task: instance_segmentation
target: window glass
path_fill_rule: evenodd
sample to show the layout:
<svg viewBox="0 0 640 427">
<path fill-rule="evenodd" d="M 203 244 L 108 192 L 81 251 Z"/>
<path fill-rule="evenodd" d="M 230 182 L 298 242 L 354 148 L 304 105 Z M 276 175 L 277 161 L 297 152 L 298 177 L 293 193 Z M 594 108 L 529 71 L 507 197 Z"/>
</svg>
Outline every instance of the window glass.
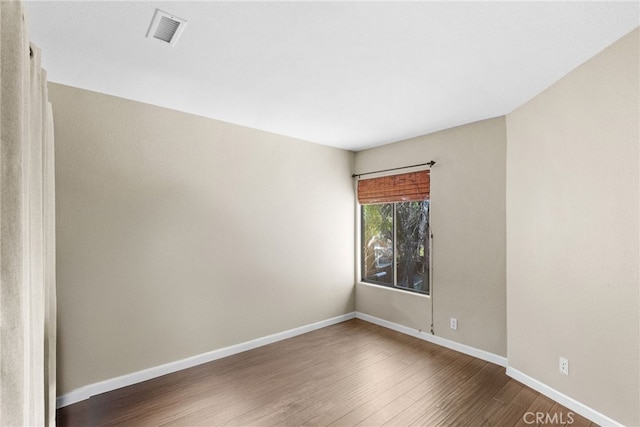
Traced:
<svg viewBox="0 0 640 427">
<path fill-rule="evenodd" d="M 388 203 L 386 204 L 371 204 L 362 206 L 362 234 L 363 238 L 362 259 L 362 274 L 363 280 L 375 283 L 393 284 L 393 279 L 394 247 L 393 241 L 394 215 L 394 204 Z"/>
<path fill-rule="evenodd" d="M 396 287 L 423 292 L 428 292 L 428 284 L 429 270 L 427 237 L 428 233 L 428 216 L 429 202 L 424 200 L 419 202 L 404 202 L 395 204 L 396 214 L 396 245 L 397 257 L 396 261 L 397 277 Z"/>
<path fill-rule="evenodd" d="M 362 281 L 390 286 L 422 293 L 429 293 L 429 248 L 428 244 L 429 224 L 429 201 L 420 201 L 361 205 L 362 245 L 361 258 L 362 262 Z"/>
</svg>

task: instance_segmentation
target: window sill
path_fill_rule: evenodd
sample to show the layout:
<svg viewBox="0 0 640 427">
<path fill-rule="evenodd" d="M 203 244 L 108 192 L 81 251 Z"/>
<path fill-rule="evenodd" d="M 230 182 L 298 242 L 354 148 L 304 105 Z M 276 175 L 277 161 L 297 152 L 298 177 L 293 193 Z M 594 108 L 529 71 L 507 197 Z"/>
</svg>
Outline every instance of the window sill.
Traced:
<svg viewBox="0 0 640 427">
<path fill-rule="evenodd" d="M 402 289 L 366 282 L 358 281 L 357 284 L 387 290 L 393 292 L 398 292 L 404 295 L 416 296 L 417 297 L 429 299 L 431 298 L 431 294 L 425 294 Z"/>
</svg>

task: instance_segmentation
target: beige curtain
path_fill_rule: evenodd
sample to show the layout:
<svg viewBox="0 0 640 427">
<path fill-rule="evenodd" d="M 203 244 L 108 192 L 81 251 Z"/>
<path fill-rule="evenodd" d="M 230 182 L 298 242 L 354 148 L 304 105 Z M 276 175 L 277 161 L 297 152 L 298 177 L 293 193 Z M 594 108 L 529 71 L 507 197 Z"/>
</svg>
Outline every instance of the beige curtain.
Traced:
<svg viewBox="0 0 640 427">
<path fill-rule="evenodd" d="M 22 2 L 1 0 L 0 7 L 0 265 L 0 426 L 55 425 L 55 345 L 56 341 L 54 157 L 52 111 L 47 99 L 46 73 L 40 67 L 40 51 L 34 45 L 30 47 Z"/>
</svg>

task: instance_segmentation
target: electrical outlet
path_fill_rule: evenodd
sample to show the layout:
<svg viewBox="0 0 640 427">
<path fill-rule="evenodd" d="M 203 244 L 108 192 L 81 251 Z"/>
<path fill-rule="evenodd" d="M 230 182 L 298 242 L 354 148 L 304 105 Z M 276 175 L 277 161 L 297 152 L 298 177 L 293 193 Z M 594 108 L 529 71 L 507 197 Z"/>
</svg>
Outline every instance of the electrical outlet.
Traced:
<svg viewBox="0 0 640 427">
<path fill-rule="evenodd" d="M 454 330 L 457 330 L 458 325 L 457 324 L 457 318 L 452 318 L 454 317 L 450 318 L 450 328 Z"/>
<path fill-rule="evenodd" d="M 569 364 L 568 359 L 564 358 L 565 357 L 560 357 L 559 362 L 559 367 L 560 373 L 561 373 L 565 375 L 569 375 Z"/>
</svg>

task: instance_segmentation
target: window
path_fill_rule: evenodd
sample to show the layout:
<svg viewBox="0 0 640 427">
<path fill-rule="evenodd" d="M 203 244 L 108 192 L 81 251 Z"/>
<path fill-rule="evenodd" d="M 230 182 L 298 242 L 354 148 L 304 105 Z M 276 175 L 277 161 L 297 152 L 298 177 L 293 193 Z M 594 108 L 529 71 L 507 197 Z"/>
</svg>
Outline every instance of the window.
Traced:
<svg viewBox="0 0 640 427">
<path fill-rule="evenodd" d="M 359 181 L 358 190 L 358 197 L 361 204 L 361 265 L 362 281 L 427 294 L 429 293 L 429 199 L 429 171 L 423 171 L 416 173 Z"/>
</svg>

